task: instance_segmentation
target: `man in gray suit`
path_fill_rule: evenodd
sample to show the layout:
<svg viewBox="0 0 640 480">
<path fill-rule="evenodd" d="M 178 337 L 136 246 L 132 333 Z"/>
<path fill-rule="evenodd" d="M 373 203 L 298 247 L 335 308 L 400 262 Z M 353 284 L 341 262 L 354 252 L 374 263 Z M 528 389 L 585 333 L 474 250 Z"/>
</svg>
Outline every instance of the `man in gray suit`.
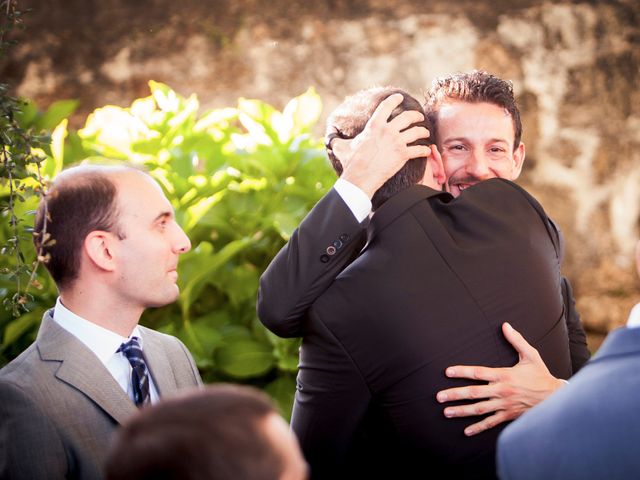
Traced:
<svg viewBox="0 0 640 480">
<path fill-rule="evenodd" d="M 175 220 L 172 207 L 155 181 L 145 173 L 129 167 L 79 166 L 61 173 L 41 203 L 36 216 L 34 242 L 58 288 L 60 296 L 54 308 L 45 313 L 36 341 L 17 358 L 0 371 L 0 478 L 33 479 L 73 478 L 90 479 L 102 478 L 103 463 L 114 430 L 146 403 L 152 403 L 181 389 L 201 384 L 200 376 L 189 352 L 178 339 L 139 326 L 138 322 L 145 308 L 166 305 L 176 300 L 178 293 L 176 268 L 179 256 L 190 249 L 190 241 Z"/>
<path fill-rule="evenodd" d="M 638 478 L 640 471 L 640 457 L 637 446 L 640 439 L 640 418 L 638 414 L 638 399 L 640 391 L 640 303 L 631 310 L 627 326 L 610 333 L 594 358 L 561 389 L 522 416 L 503 431 L 499 439 L 497 460 L 499 476 L 504 480 L 521 479 L 625 479 Z M 640 276 L 640 242 L 636 248 L 636 267 Z"/>
</svg>

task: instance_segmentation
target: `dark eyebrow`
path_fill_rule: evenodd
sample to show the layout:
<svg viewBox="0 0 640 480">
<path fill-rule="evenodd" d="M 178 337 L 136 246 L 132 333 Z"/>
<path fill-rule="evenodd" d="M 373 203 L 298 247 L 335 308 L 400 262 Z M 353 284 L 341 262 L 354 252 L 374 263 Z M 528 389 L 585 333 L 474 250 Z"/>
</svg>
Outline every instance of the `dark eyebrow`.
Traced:
<svg viewBox="0 0 640 480">
<path fill-rule="evenodd" d="M 455 142 L 463 142 L 468 141 L 468 137 L 457 137 L 453 138 L 449 138 L 444 141 L 444 143 Z M 506 139 L 496 138 L 491 138 L 488 143 L 504 143 L 508 145 L 509 143 Z"/>
</svg>

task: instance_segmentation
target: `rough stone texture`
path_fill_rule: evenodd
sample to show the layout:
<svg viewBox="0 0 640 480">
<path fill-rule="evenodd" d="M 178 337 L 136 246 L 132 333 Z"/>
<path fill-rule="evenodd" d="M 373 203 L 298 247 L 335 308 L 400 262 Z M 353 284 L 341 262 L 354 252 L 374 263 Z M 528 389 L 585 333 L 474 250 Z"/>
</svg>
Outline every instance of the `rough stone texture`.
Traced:
<svg viewBox="0 0 640 480">
<path fill-rule="evenodd" d="M 239 96 L 261 98 L 281 108 L 287 100 L 314 85 L 323 98 L 326 114 L 348 94 L 374 84 L 392 84 L 406 88 L 418 96 L 436 75 L 481 67 L 513 81 L 523 113 L 527 159 L 521 182 L 534 193 L 565 232 L 567 248 L 565 271 L 573 282 L 583 319 L 590 331 L 602 333 L 625 322 L 629 307 L 640 299 L 632 260 L 640 213 L 640 4 L 636 0 L 572 2 L 496 1 L 327 0 L 314 2 L 274 0 L 270 2 L 219 0 L 171 2 L 167 0 L 128 1 L 122 0 L 23 0 L 20 5 L 35 8 L 27 17 L 27 27 L 11 57 L 0 65 L 0 76 L 15 85 L 18 93 L 36 100 L 42 107 L 59 98 L 79 98 L 83 104 L 73 119 L 77 127 L 91 109 L 109 103 L 127 106 L 134 98 L 146 95 L 148 79 L 165 82 L 184 95 L 196 92 L 204 108 L 231 106 Z"/>
</svg>

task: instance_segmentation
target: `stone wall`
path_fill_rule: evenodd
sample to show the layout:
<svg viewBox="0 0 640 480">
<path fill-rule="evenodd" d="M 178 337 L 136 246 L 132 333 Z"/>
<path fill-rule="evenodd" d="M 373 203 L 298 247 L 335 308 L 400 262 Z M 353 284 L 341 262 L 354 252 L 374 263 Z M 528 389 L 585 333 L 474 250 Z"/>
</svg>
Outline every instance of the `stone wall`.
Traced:
<svg viewBox="0 0 640 480">
<path fill-rule="evenodd" d="M 572 280 L 583 320 L 592 333 L 592 348 L 597 348 L 597 335 L 625 322 L 628 310 L 640 297 L 632 260 L 640 211 L 640 4 L 635 0 L 577 2 L 406 0 L 231 1 L 105 0 L 23 0 L 18 4 L 33 7 L 12 57 L 0 64 L 0 76 L 15 85 L 18 93 L 36 100 L 42 107 L 59 98 L 79 98 L 82 104 L 74 119 L 77 125 L 94 108 L 109 103 L 126 106 L 135 98 L 146 95 L 148 79 L 165 82 L 184 95 L 196 93 L 205 108 L 234 105 L 238 96 L 261 98 L 281 108 L 287 100 L 313 85 L 323 98 L 326 114 L 349 93 L 376 84 L 394 84 L 419 96 L 434 77 L 444 73 L 481 68 L 513 81 L 523 113 L 527 159 L 521 182 L 535 194 L 566 235 L 565 273 Z"/>
</svg>

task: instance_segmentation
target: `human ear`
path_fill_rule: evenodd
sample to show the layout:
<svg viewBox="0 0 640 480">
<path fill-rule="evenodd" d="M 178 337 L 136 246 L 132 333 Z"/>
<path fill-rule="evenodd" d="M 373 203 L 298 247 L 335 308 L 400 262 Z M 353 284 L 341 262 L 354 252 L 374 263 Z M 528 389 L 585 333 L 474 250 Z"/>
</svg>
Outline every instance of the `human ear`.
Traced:
<svg viewBox="0 0 640 480">
<path fill-rule="evenodd" d="M 90 232 L 85 238 L 84 243 L 84 253 L 95 266 L 103 270 L 112 271 L 115 269 L 114 249 L 113 241 L 114 239 L 112 234 L 108 232 L 98 230 Z"/>
<path fill-rule="evenodd" d="M 521 173 L 523 165 L 525 158 L 525 146 L 523 142 L 520 143 L 513 153 L 514 162 L 514 166 L 513 173 L 511 180 L 516 180 Z"/>
<path fill-rule="evenodd" d="M 427 160 L 430 164 L 434 179 L 438 185 L 443 185 L 446 181 L 446 176 L 442 158 L 435 143 L 430 146 L 431 150 L 431 154 Z"/>
</svg>

